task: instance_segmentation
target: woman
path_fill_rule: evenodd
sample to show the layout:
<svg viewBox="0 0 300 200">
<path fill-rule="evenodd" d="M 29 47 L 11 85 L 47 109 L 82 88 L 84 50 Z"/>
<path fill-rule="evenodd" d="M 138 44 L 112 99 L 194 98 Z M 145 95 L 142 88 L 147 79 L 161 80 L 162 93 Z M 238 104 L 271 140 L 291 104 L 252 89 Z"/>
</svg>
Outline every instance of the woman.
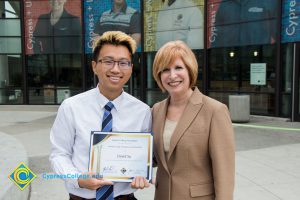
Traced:
<svg viewBox="0 0 300 200">
<path fill-rule="evenodd" d="M 35 39 L 33 49 L 35 54 L 63 53 L 81 53 L 81 31 L 80 18 L 69 13 L 68 13 L 64 7 L 67 0 L 49 0 L 51 10 L 48 14 L 43 14 L 39 17 L 33 34 Z"/>
<path fill-rule="evenodd" d="M 159 87 L 164 91 L 168 91 L 169 97 L 153 106 L 153 119 L 154 153 L 158 167 L 156 179 L 156 183 L 155 200 L 186 200 L 190 199 L 209 200 L 233 200 L 235 161 L 235 155 L 234 134 L 229 113 L 227 107 L 223 104 L 202 94 L 195 86 L 198 72 L 198 65 L 195 56 L 189 47 L 183 41 L 171 41 L 162 46 L 155 56 L 153 67 L 153 75 Z"/>
</svg>

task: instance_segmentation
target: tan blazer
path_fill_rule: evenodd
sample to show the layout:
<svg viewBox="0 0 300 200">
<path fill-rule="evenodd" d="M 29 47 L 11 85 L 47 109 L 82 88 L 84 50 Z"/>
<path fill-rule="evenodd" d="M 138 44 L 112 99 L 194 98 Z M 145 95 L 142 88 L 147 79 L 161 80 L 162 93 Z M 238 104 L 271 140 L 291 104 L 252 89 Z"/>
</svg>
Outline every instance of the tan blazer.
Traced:
<svg viewBox="0 0 300 200">
<path fill-rule="evenodd" d="M 165 155 L 163 144 L 163 132 L 169 98 L 154 105 L 152 110 L 153 116 L 154 154 L 156 159 L 158 168 L 157 172 L 156 181 L 155 200 L 232 200 L 234 187 L 235 159 L 235 155 L 234 134 L 229 113 L 227 107 L 223 104 L 202 94 L 197 88 L 195 88 L 171 138 L 169 153 Z"/>
</svg>

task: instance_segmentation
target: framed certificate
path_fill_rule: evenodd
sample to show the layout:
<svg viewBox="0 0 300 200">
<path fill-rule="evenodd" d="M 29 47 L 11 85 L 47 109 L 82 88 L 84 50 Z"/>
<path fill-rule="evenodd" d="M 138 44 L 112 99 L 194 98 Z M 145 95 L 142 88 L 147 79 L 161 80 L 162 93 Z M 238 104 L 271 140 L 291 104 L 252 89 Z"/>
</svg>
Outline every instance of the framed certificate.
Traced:
<svg viewBox="0 0 300 200">
<path fill-rule="evenodd" d="M 141 176 L 146 177 L 147 180 L 150 181 L 152 177 L 152 148 L 153 138 L 151 133 L 145 132 L 107 132 L 93 131 L 91 135 L 90 148 L 90 154 L 89 171 L 94 173 L 98 176 L 110 181 L 117 182 L 132 182 L 132 179 L 137 176 Z"/>
</svg>

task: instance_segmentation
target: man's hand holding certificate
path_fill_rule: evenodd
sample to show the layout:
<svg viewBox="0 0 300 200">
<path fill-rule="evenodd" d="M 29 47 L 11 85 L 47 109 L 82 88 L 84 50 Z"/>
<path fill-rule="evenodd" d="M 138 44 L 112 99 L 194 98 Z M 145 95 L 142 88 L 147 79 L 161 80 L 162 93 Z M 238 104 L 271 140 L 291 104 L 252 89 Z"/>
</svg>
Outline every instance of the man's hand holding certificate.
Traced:
<svg viewBox="0 0 300 200">
<path fill-rule="evenodd" d="M 148 181 L 151 179 L 152 171 L 152 135 L 149 133 L 130 133 L 108 132 L 93 132 L 91 138 L 90 159 L 89 170 L 104 179 L 113 181 L 114 182 L 131 182 L 134 177 L 145 177 Z"/>
</svg>

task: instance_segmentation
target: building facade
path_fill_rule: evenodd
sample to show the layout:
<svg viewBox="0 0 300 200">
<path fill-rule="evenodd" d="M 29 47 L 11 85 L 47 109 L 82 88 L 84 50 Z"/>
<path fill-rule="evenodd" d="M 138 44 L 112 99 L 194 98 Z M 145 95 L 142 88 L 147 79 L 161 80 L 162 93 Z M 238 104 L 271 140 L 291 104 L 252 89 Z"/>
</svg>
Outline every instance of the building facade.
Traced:
<svg viewBox="0 0 300 200">
<path fill-rule="evenodd" d="M 159 89 L 152 76 L 152 63 L 157 50 L 166 42 L 179 39 L 185 41 L 193 50 L 199 63 L 199 72 L 197 85 L 202 92 L 228 105 L 229 95 L 244 94 L 250 95 L 250 114 L 290 118 L 293 121 L 300 121 L 300 0 L 125 0 L 16 0 L 8 1 L 0 0 L 0 104 L 60 104 L 64 99 L 94 87 L 97 81 L 92 72 L 91 66 L 92 54 L 92 47 L 95 40 L 105 30 L 121 30 L 131 35 L 138 42 L 138 50 L 133 59 L 134 67 L 132 77 L 124 89 L 150 105 L 166 97 Z"/>
</svg>

